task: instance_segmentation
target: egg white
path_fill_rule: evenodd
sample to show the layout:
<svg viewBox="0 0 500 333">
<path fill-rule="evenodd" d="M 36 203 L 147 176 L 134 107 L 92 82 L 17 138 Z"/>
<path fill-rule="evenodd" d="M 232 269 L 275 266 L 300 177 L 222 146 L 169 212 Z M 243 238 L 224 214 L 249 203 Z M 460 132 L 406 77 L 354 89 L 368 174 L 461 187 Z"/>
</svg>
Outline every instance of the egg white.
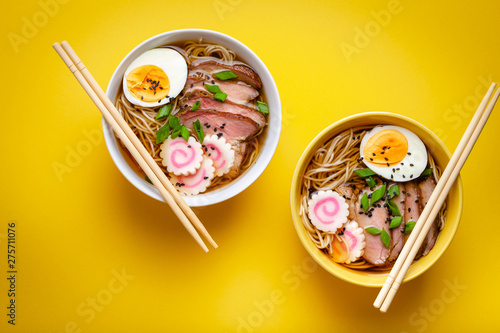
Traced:
<svg viewBox="0 0 500 333">
<path fill-rule="evenodd" d="M 419 177 L 420 175 L 425 169 L 427 165 L 427 150 L 424 144 L 420 138 L 412 132 L 402 127 L 389 125 L 383 125 L 374 128 L 363 137 L 360 146 L 360 156 L 363 157 L 363 152 L 366 144 L 373 134 L 385 129 L 393 129 L 402 133 L 406 138 L 408 142 L 408 151 L 404 159 L 398 164 L 390 166 L 378 166 L 363 158 L 363 162 L 367 167 L 380 176 L 386 179 L 399 182 L 405 182 Z"/>
<path fill-rule="evenodd" d="M 187 77 L 188 70 L 186 62 L 183 56 L 173 49 L 165 48 L 158 48 L 156 49 L 152 49 L 143 53 L 132 62 L 124 73 L 123 82 L 123 90 L 126 98 L 133 104 L 145 107 L 157 107 L 168 103 L 180 93 L 184 87 Z M 140 66 L 144 66 L 145 65 L 155 65 L 164 71 L 168 78 L 170 85 L 170 89 L 168 93 L 168 98 L 161 99 L 161 102 L 144 102 L 134 97 L 127 88 L 126 78 L 130 71 Z"/>
</svg>

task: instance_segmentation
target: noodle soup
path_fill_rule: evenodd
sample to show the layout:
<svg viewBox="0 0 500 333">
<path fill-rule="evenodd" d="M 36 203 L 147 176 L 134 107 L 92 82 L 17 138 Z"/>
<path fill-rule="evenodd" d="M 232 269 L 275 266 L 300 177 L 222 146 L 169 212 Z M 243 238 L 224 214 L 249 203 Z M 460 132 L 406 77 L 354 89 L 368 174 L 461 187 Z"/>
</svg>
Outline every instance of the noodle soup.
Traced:
<svg viewBox="0 0 500 333">
<path fill-rule="evenodd" d="M 330 126 L 317 136 L 302 155 L 294 174 L 291 193 L 292 213 L 294 224 L 302 243 L 315 260 L 332 273 L 350 282 L 367 286 L 381 286 L 384 280 L 416 223 L 419 215 L 440 176 L 441 169 L 449 159 L 449 153 L 437 137 L 421 125 L 407 118 L 389 113 L 374 112 L 349 117 Z M 419 253 L 419 257 L 410 268 L 405 281 L 419 275 L 439 258 L 451 240 L 457 228 L 461 211 L 461 189 L 458 182 L 441 209 L 430 234 Z"/>
<path fill-rule="evenodd" d="M 124 58 L 114 73 L 107 90 L 108 97 L 116 103 L 140 139 L 177 189 L 186 196 L 185 200 L 191 206 L 204 206 L 225 200 L 239 193 L 251 184 L 262 172 L 269 162 L 276 148 L 281 128 L 281 106 L 275 83 L 266 67 L 254 53 L 239 41 L 218 32 L 196 29 L 187 29 L 167 32 L 153 37 L 139 45 Z M 143 192 L 158 200 L 162 200 L 157 190 L 145 179 L 144 175 L 120 144 L 108 125 L 103 122 L 106 143 L 114 161 L 125 177 Z M 171 55 L 158 53 L 179 53 L 187 70 L 182 71 L 178 65 L 171 71 L 157 61 L 158 57 L 174 59 Z M 189 159 L 194 165 L 181 170 L 176 168 Z M 187 80 L 179 86 L 175 78 L 183 75 L 187 75 Z M 137 79 L 144 72 L 149 73 L 151 81 Z M 166 143 L 177 145 L 175 154 L 170 153 L 173 149 L 161 149 L 167 147 Z M 189 176 L 194 174 L 205 175 L 194 181 Z M 167 80 L 161 75 L 160 68 L 164 71 Z M 178 159 L 183 155 L 187 156 L 184 161 Z M 181 137 L 186 143 L 180 146 Z M 213 159 L 212 163 L 206 162 L 207 158 Z M 201 139 L 199 133 L 200 127 L 203 132 Z M 195 182 L 204 185 L 197 188 Z M 200 69 L 191 73 L 193 68 Z M 191 148 L 196 151 L 192 155 Z M 166 89 L 172 93 L 165 93 Z"/>
</svg>

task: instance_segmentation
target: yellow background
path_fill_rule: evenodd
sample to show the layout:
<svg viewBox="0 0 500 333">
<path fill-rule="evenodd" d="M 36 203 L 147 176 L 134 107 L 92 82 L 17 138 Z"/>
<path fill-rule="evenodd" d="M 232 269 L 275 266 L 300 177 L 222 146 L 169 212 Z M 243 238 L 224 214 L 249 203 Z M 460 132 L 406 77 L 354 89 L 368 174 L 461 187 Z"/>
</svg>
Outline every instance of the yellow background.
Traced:
<svg viewBox="0 0 500 333">
<path fill-rule="evenodd" d="M 328 124 L 354 113 L 375 110 L 390 111 L 412 117 L 437 133 L 453 151 L 471 116 L 490 81 L 500 79 L 500 47 L 498 31 L 499 1 L 400 1 L 396 7 L 392 1 L 256 1 L 244 0 L 166 1 L 94 1 L 72 0 L 49 9 L 51 16 L 45 14 L 38 0 L 4 2 L 1 23 L 1 92 L 2 100 L 0 198 L 0 332 L 293 332 L 326 331 L 444 332 L 499 331 L 498 314 L 500 294 L 496 261 L 498 250 L 498 153 L 500 110 L 492 115 L 462 173 L 465 196 L 461 226 L 450 248 L 428 272 L 402 287 L 388 313 L 383 315 L 371 306 L 379 290 L 354 286 L 335 278 L 311 262 L 293 229 L 289 204 L 289 188 L 294 167 L 307 143 Z M 51 47 L 53 42 L 68 40 L 104 88 L 120 60 L 136 45 L 157 33 L 180 28 L 203 28 L 217 30 L 239 39 L 259 55 L 275 78 L 283 103 L 283 126 L 279 145 L 269 167 L 252 186 L 232 200 L 195 210 L 220 247 L 204 254 L 165 204 L 155 201 L 134 188 L 116 169 L 102 139 L 89 145 L 84 131 L 101 133 L 101 115 Z M 7 325 L 7 222 L 16 221 L 17 243 L 17 326 Z M 53 163 L 66 164 L 69 151 L 79 149 L 86 153 L 58 178 Z M 394 12 L 380 24 L 374 19 L 391 8 Z M 40 25 L 35 32 L 22 27 L 35 20 Z M 17 46 L 8 41 L 15 35 L 26 39 Z M 115 276 L 125 272 L 128 278 L 121 282 Z"/>
</svg>

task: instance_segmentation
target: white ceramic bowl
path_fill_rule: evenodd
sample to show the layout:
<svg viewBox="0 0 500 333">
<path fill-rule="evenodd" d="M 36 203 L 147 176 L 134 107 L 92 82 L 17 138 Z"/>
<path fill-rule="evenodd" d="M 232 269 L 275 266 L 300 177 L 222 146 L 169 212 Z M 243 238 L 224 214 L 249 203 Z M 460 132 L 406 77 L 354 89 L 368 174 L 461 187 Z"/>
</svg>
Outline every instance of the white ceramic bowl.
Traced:
<svg viewBox="0 0 500 333">
<path fill-rule="evenodd" d="M 145 51 L 163 45 L 182 41 L 203 39 L 204 41 L 216 43 L 223 45 L 234 51 L 243 61 L 251 66 L 259 75 L 263 84 L 261 92 L 266 98 L 269 108 L 268 126 L 263 135 L 263 143 L 260 153 L 253 165 L 235 180 L 228 185 L 207 193 L 184 197 L 189 206 L 204 206 L 214 204 L 228 199 L 240 193 L 253 183 L 261 174 L 269 163 L 277 147 L 281 129 L 281 104 L 278 91 L 272 75 L 264 64 L 256 54 L 242 43 L 231 37 L 221 33 L 209 30 L 193 29 L 184 29 L 166 32 L 155 36 L 138 45 L 123 59 L 114 72 L 108 85 L 106 95 L 114 102 L 119 88 L 122 83 L 122 78 L 126 69 L 132 61 Z M 123 156 L 116 138 L 111 128 L 103 118 L 103 130 L 106 144 L 113 160 L 121 172 L 133 185 L 144 193 L 157 200 L 164 201 L 157 189 L 147 182 L 134 171 Z"/>
</svg>

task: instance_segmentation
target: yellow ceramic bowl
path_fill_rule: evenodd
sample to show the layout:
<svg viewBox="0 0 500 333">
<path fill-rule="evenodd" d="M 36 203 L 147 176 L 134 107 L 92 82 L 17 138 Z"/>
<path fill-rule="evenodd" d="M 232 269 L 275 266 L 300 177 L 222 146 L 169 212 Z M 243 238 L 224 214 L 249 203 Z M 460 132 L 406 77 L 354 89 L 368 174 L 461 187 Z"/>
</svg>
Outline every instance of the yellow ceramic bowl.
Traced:
<svg viewBox="0 0 500 333">
<path fill-rule="evenodd" d="M 352 270 L 336 263 L 330 259 L 328 255 L 319 250 L 310 239 L 299 215 L 300 209 L 300 188 L 304 172 L 317 148 L 329 139 L 347 129 L 357 126 L 386 124 L 399 126 L 409 129 L 421 138 L 434 157 L 437 164 L 444 169 L 451 156 L 450 152 L 438 137 L 423 125 L 409 118 L 396 114 L 384 112 L 367 112 L 344 118 L 329 126 L 313 139 L 302 155 L 296 167 L 293 177 L 291 189 L 291 207 L 294 226 L 303 245 L 316 262 L 329 272 L 337 277 L 354 284 L 370 287 L 381 287 L 389 273 L 381 273 Z M 435 263 L 444 252 L 451 242 L 458 228 L 461 216 L 463 202 L 462 183 L 459 177 L 451 190 L 447 199 L 448 203 L 446 224 L 431 252 L 426 256 L 421 258 L 410 267 L 404 281 L 408 281 L 420 275 Z"/>
</svg>

